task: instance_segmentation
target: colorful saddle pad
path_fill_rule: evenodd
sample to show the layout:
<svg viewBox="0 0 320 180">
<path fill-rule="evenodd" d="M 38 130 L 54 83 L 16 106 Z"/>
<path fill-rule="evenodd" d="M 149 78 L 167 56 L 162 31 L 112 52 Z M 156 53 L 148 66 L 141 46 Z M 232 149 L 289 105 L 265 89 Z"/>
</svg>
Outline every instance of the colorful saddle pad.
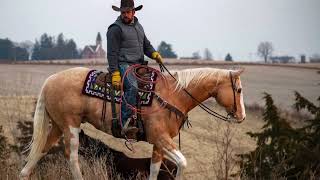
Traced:
<svg viewBox="0 0 320 180">
<path fill-rule="evenodd" d="M 102 74 L 104 72 L 97 70 L 91 70 L 87 75 L 86 80 L 85 80 L 82 93 L 89 96 L 96 97 L 101 99 L 105 99 L 105 95 L 107 95 L 106 100 L 110 102 L 111 100 L 110 91 L 111 83 L 107 81 L 106 86 L 105 88 L 101 83 L 97 82 L 99 81 L 98 76 Z M 151 71 L 148 75 L 149 76 L 144 76 L 143 80 L 146 81 L 146 80 L 150 82 L 150 83 L 139 83 L 139 80 L 138 83 L 139 90 L 138 94 L 140 97 L 140 104 L 143 106 L 150 106 L 152 102 L 153 97 L 153 93 L 152 92 L 155 88 L 155 83 L 151 83 L 156 81 L 157 76 L 156 72 Z M 115 99 L 116 103 L 120 103 L 121 95 L 121 94 L 120 90 L 116 90 L 115 93 Z M 109 74 L 105 75 L 109 77 Z"/>
</svg>

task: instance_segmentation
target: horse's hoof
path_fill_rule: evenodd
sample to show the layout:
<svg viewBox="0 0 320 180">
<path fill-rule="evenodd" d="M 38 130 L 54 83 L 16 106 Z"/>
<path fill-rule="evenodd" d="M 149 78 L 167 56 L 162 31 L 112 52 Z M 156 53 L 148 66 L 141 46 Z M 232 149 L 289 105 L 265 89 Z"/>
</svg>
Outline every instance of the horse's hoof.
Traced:
<svg viewBox="0 0 320 180">
<path fill-rule="evenodd" d="M 30 174 L 26 173 L 22 171 L 19 176 L 19 179 L 22 180 L 29 180 L 30 178 Z"/>
</svg>

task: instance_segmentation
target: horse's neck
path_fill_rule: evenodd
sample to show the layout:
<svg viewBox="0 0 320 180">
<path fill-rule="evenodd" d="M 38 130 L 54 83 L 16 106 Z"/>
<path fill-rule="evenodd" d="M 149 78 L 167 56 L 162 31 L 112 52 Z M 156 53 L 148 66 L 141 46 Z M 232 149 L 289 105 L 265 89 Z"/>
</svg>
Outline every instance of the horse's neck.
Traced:
<svg viewBox="0 0 320 180">
<path fill-rule="evenodd" d="M 173 105 L 177 107 L 178 109 L 184 113 L 187 113 L 199 104 L 198 102 L 202 102 L 206 100 L 211 97 L 212 94 L 208 93 L 215 90 L 217 85 L 218 85 L 218 79 L 214 78 L 209 80 L 211 81 L 209 83 L 207 79 L 200 80 L 198 83 L 192 82 L 185 88 L 180 89 L 176 89 L 176 81 L 171 78 L 170 77 L 169 83 L 169 87 L 168 92 L 170 92 L 169 98 Z M 184 91 L 186 90 L 187 92 Z"/>
</svg>

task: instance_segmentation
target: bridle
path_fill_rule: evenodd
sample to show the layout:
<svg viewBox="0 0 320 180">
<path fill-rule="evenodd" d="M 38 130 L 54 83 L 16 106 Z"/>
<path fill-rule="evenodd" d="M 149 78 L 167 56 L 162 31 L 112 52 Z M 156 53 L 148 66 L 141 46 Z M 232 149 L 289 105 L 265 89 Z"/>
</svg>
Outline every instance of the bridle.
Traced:
<svg viewBox="0 0 320 180">
<path fill-rule="evenodd" d="M 198 106 L 209 114 L 215 117 L 224 121 L 230 122 L 234 122 L 231 117 L 234 117 L 237 110 L 235 92 L 236 94 L 236 90 L 239 93 L 241 93 L 241 88 L 239 89 L 236 88 L 235 85 L 232 75 L 231 71 L 230 70 L 229 77 L 230 75 L 231 87 L 233 91 L 233 101 L 234 101 L 233 105 L 233 109 L 229 112 L 228 112 L 227 116 L 222 115 L 216 112 L 198 100 L 190 93 L 185 89 L 183 87 L 183 91 L 188 95 L 195 101 L 200 105 Z M 163 68 L 164 69 L 165 69 L 171 77 L 177 81 L 177 80 L 170 72 L 166 67 L 164 64 L 159 64 L 161 71 L 164 72 Z"/>
<path fill-rule="evenodd" d="M 237 86 L 236 88 L 235 83 L 232 77 L 232 74 L 230 70 L 229 74 L 231 83 L 231 87 L 233 91 L 233 100 L 234 104 L 233 102 L 233 107 L 232 111 L 229 112 L 227 116 L 229 116 L 230 119 L 232 117 L 230 116 L 235 116 L 236 110 L 237 112 L 236 98 L 235 91 L 238 91 L 236 92 L 241 93 L 241 89 L 237 89 Z"/>
</svg>

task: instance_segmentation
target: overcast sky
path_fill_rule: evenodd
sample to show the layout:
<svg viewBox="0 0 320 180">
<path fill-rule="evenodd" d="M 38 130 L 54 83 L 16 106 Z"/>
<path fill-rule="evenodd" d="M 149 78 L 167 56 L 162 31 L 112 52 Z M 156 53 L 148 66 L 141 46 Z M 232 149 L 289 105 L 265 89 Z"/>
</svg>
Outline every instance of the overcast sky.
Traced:
<svg viewBox="0 0 320 180">
<path fill-rule="evenodd" d="M 320 0 L 196 0 L 157 0 L 135 0 L 136 6 L 143 4 L 143 9 L 135 14 L 144 28 L 147 36 L 156 49 L 162 39 L 172 45 L 174 51 L 180 56 L 191 56 L 193 52 L 199 51 L 202 55 L 205 48 L 209 48 L 215 59 L 225 58 L 226 53 L 230 52 L 234 59 L 245 60 L 252 60 L 257 59 L 256 54 L 258 44 L 262 41 L 269 41 L 273 43 L 276 55 L 291 55 L 297 57 L 303 53 L 309 56 L 315 53 L 320 53 Z M 116 19 L 119 14 L 111 9 L 111 5 L 120 6 L 120 0 L 0 0 L 0 38 L 8 38 L 16 42 L 28 40 L 34 41 L 44 33 L 55 36 L 62 32 L 68 39 L 74 39 L 80 48 L 90 44 L 95 44 L 95 39 L 98 31 L 102 34 L 104 47 L 106 47 L 106 35 L 107 27 Z"/>
</svg>

